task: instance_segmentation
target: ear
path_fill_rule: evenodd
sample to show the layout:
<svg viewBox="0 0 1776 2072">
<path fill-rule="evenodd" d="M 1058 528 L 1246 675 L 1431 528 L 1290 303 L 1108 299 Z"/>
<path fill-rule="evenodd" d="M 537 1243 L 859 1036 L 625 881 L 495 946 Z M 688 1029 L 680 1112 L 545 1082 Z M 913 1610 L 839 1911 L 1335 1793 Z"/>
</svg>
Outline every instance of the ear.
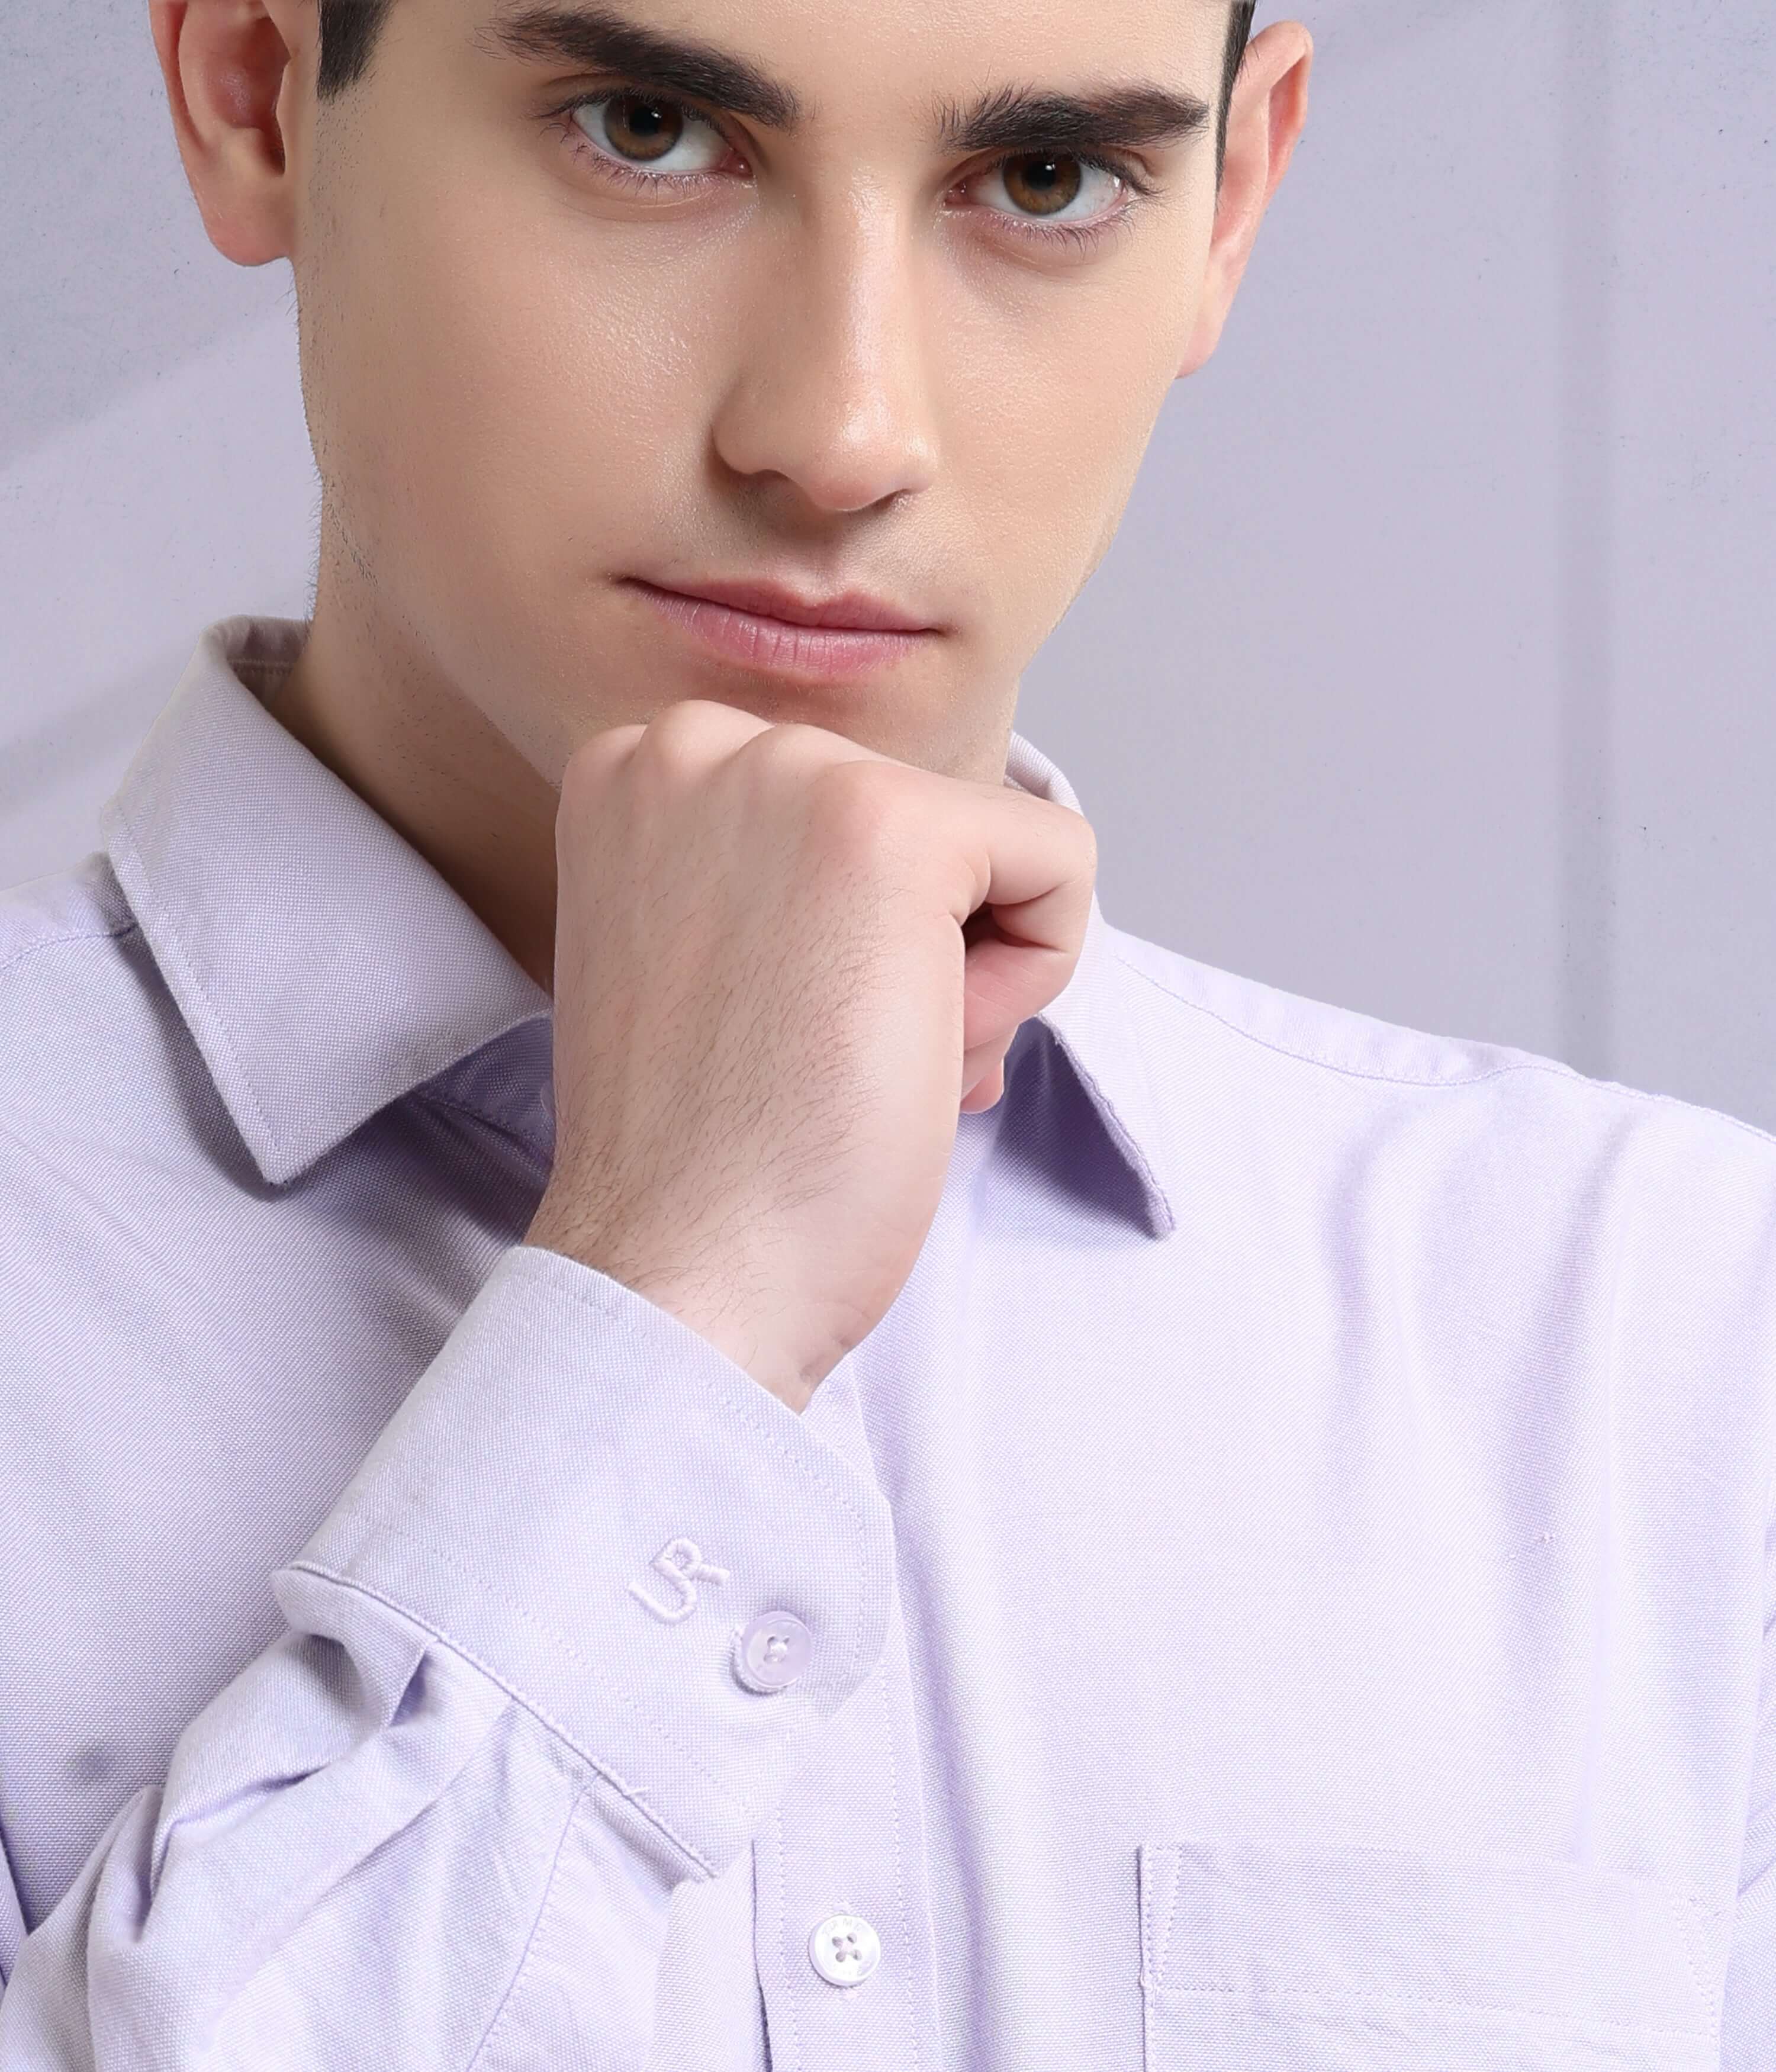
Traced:
<svg viewBox="0 0 1776 2072">
<path fill-rule="evenodd" d="M 182 161 L 210 240 L 224 256 L 242 265 L 257 266 L 290 254 L 295 227 L 294 187 L 285 124 L 302 120 L 305 78 L 311 67 L 310 26 L 318 18 L 313 0 L 150 0 L 150 23 Z"/>
<path fill-rule="evenodd" d="M 1222 188 L 1218 199 L 1203 293 L 1178 378 L 1196 372 L 1215 351 L 1268 204 L 1284 176 L 1305 121 L 1314 43 L 1305 24 L 1291 21 L 1270 24 L 1249 43 L 1235 87 L 1228 113 Z"/>
</svg>

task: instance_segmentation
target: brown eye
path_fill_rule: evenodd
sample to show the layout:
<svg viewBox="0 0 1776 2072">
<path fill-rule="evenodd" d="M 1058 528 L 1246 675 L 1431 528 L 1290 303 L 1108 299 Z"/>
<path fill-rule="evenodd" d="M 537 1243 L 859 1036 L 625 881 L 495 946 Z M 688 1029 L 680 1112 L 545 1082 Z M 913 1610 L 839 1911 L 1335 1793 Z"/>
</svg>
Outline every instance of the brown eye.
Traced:
<svg viewBox="0 0 1776 2072">
<path fill-rule="evenodd" d="M 1059 214 L 1076 200 L 1084 187 L 1084 167 L 1078 159 L 1051 155 L 1034 154 L 1008 161 L 1001 171 L 1005 191 L 1018 208 L 1039 216 Z"/>
<path fill-rule="evenodd" d="M 707 117 L 673 101 L 636 89 L 585 98 L 572 105 L 572 119 L 593 155 L 612 169 L 612 177 L 668 187 L 681 175 L 698 176 L 716 171 L 729 155 L 729 146 L 722 131 Z"/>
<path fill-rule="evenodd" d="M 1048 150 L 1031 150 L 1001 160 L 969 184 L 989 214 L 1001 218 L 1009 229 L 1028 239 L 1045 239 L 1058 247 L 1061 240 L 1077 246 L 1126 219 L 1133 205 L 1126 197 L 1130 191 L 1138 196 L 1149 191 L 1136 178 L 1088 155 Z"/>
<path fill-rule="evenodd" d="M 602 125 L 607 141 L 619 154 L 645 162 L 665 157 L 683 138 L 685 127 L 683 112 L 671 102 L 628 94 L 615 97 L 602 104 L 606 110 Z"/>
</svg>

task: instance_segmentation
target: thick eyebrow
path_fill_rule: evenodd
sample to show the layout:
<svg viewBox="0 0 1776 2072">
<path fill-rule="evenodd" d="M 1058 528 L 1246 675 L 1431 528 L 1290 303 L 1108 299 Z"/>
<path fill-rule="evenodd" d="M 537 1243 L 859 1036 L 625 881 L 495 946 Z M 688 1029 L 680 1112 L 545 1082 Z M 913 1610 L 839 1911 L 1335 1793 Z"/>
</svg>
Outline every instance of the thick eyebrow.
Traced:
<svg viewBox="0 0 1776 2072">
<path fill-rule="evenodd" d="M 749 60 L 702 42 L 665 35 L 602 5 L 546 6 L 506 0 L 473 39 L 488 54 L 617 73 L 639 86 L 717 106 L 780 131 L 792 132 L 808 119 L 811 110 L 793 89 Z M 1209 103 L 1193 95 L 1140 82 L 1078 95 L 1009 86 L 985 93 L 969 105 L 946 100 L 936 109 L 937 139 L 947 148 L 967 152 L 1084 151 L 1100 146 L 1154 146 L 1189 140 L 1211 130 L 1215 117 Z"/>
<path fill-rule="evenodd" d="M 662 34 L 602 6 L 556 6 L 514 4 L 509 0 L 475 35 L 475 43 L 487 53 L 619 73 L 637 85 L 715 105 L 775 130 L 790 131 L 802 123 L 807 110 L 795 92 L 750 62 L 704 43 Z"/>
<path fill-rule="evenodd" d="M 968 107 L 946 102 L 939 109 L 939 138 L 949 148 L 966 151 L 1083 151 L 1108 145 L 1137 148 L 1185 142 L 1211 130 L 1214 117 L 1211 105 L 1193 95 L 1142 83 L 1079 95 L 1007 88 L 987 94 Z"/>
</svg>

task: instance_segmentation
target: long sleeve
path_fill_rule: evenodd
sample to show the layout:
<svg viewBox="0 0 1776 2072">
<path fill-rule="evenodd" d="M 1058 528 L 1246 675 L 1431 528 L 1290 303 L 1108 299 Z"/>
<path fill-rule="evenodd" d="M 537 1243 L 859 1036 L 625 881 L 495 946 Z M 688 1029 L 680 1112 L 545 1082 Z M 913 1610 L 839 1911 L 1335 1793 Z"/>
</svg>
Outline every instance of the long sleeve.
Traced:
<svg viewBox="0 0 1776 2072">
<path fill-rule="evenodd" d="M 72 1887 L 23 1943 L 0 2003 L 0 2072 L 192 2072 L 208 2068 L 454 2068 L 643 2064 L 652 2027 L 654 1984 L 674 1888 L 720 1874 L 763 1825 L 801 1749 L 869 1675 L 883 1648 L 892 1585 L 892 1519 L 882 1493 L 706 1340 L 620 1283 L 549 1252 L 520 1245 L 504 1255 L 310 1542 L 272 1581 L 289 1628 L 186 1729 L 162 1785 L 141 1790 L 119 1810 Z"/>
<path fill-rule="evenodd" d="M 1723 1993 L 1721 2072 L 1764 2072 L 1776 2062 L 1776 1517 L 1771 1517 L 1766 1542 L 1766 1601 L 1758 1728 L 1748 1794 L 1747 1818 L 1739 1872 L 1739 1889 Z"/>
</svg>

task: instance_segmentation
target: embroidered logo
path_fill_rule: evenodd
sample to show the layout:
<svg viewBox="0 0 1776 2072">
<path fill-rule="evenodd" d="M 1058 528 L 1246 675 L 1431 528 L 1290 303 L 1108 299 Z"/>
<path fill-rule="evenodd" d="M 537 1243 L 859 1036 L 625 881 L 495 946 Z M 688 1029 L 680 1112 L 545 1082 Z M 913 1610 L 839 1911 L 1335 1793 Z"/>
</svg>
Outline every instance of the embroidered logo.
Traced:
<svg viewBox="0 0 1776 2072">
<path fill-rule="evenodd" d="M 653 1614 L 666 1622 L 677 1622 L 690 1616 L 697 1602 L 697 1580 L 721 1585 L 730 1580 L 729 1571 L 704 1560 L 700 1549 L 693 1540 L 682 1537 L 674 1539 L 655 1556 L 650 1566 L 678 1587 L 681 1600 L 673 1605 L 661 1605 L 635 1582 L 628 1585 L 629 1591 Z"/>
</svg>

